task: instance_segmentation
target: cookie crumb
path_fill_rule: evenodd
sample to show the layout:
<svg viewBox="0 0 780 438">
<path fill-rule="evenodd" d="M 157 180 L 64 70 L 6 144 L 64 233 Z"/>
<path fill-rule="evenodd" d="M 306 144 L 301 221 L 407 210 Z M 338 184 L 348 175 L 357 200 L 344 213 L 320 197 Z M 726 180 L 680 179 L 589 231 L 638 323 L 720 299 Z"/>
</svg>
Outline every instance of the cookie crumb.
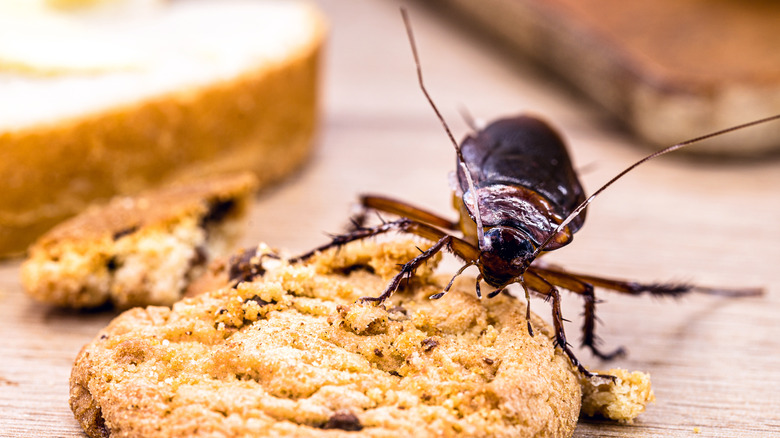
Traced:
<svg viewBox="0 0 780 438">
<path fill-rule="evenodd" d="M 580 377 L 583 392 L 582 413 L 587 416 L 600 416 L 624 423 L 630 423 L 640 414 L 644 411 L 647 405 L 655 400 L 651 385 L 649 374 L 637 371 L 632 372 L 622 369 L 612 369 L 601 373 L 616 376 L 615 382 L 603 379 L 589 379 L 585 377 Z"/>
</svg>

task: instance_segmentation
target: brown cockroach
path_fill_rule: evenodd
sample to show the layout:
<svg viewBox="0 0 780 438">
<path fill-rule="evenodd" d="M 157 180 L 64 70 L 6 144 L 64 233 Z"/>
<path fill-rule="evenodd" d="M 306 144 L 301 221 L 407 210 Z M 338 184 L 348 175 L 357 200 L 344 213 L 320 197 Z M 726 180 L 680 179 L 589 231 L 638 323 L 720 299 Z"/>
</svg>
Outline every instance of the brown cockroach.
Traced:
<svg viewBox="0 0 780 438">
<path fill-rule="evenodd" d="M 535 117 L 524 115 L 497 120 L 465 139 L 459 144 L 425 88 L 415 42 L 407 14 L 401 10 L 416 66 L 419 85 L 455 148 L 457 161 L 455 203 L 459 210 L 459 221 L 452 221 L 404 202 L 377 195 L 364 195 L 359 199 L 363 209 L 394 214 L 401 218 L 366 228 L 359 219 L 351 232 L 333 237 L 332 241 L 290 261 L 305 260 L 317 252 L 392 231 L 413 234 L 434 241 L 433 245 L 402 266 L 381 295 L 361 299 L 366 302 L 383 303 L 399 288 L 404 278 L 409 278 L 419 266 L 439 252 L 446 250 L 466 262 L 442 291 L 429 298 L 438 299 L 448 292 L 457 276 L 470 266 L 477 266 L 476 293 L 481 298 L 480 281 L 494 288 L 487 296 L 493 297 L 512 284 L 519 283 L 525 291 L 529 333 L 533 334 L 530 322 L 530 292 L 543 296 L 551 302 L 556 345 L 564 351 L 572 363 L 586 376 L 612 377 L 591 373 L 581 364 L 570 347 L 564 329 L 559 288 L 581 295 L 585 301 L 582 345 L 604 360 L 622 354 L 622 348 L 606 353 L 597 346 L 594 287 L 635 295 L 677 296 L 698 289 L 714 293 L 718 291 L 685 284 L 646 284 L 574 273 L 534 263 L 542 254 L 565 246 L 584 223 L 586 207 L 610 185 L 638 166 L 659 156 L 715 136 L 780 118 L 778 115 L 715 132 L 671 146 L 649 155 L 628 167 L 587 198 L 574 170 L 565 145 L 558 133 L 545 122 Z M 720 291 L 733 295 L 754 295 L 761 292 L 755 289 Z M 460 230 L 462 238 L 450 233 Z"/>
</svg>

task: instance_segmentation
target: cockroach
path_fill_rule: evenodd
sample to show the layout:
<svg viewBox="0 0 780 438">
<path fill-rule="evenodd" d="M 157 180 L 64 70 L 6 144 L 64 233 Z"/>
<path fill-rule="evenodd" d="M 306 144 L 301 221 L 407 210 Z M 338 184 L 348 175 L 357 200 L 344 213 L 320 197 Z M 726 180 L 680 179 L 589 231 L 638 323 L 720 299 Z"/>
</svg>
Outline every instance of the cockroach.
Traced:
<svg viewBox="0 0 780 438">
<path fill-rule="evenodd" d="M 353 231 L 334 236 L 330 242 L 291 260 L 295 262 L 306 259 L 318 252 L 359 240 L 393 231 L 417 235 L 436 243 L 403 265 L 379 297 L 363 297 L 364 302 L 383 303 L 398 289 L 405 278 L 410 278 L 418 267 L 439 252 L 447 251 L 465 262 L 442 291 L 429 297 L 436 300 L 445 295 L 457 277 L 468 267 L 475 266 L 480 270 L 476 280 L 476 294 L 481 298 L 480 282 L 484 282 L 494 289 L 486 297 L 494 297 L 513 284 L 520 284 L 525 293 L 529 334 L 534 335 L 530 323 L 530 292 L 543 296 L 551 303 L 556 346 L 563 350 L 573 364 L 585 376 L 613 377 L 589 372 L 575 356 L 565 335 L 559 288 L 581 295 L 584 300 L 584 320 L 582 330 L 582 345 L 602 359 L 610 359 L 623 353 L 622 347 L 607 353 L 599 348 L 595 331 L 595 287 L 632 295 L 676 296 L 698 289 L 713 292 L 718 291 L 685 284 L 649 284 L 611 279 L 565 271 L 535 263 L 542 254 L 561 248 L 571 242 L 574 234 L 583 226 L 587 206 L 603 191 L 638 166 L 659 156 L 718 135 L 779 119 L 778 115 L 733 127 L 676 144 L 651 154 L 631 165 L 587 197 L 574 169 L 565 145 L 558 133 L 545 122 L 535 116 L 523 115 L 497 120 L 458 143 L 425 87 L 416 46 L 407 13 L 401 10 L 416 67 L 419 86 L 441 123 L 455 149 L 457 166 L 454 199 L 460 218 L 455 222 L 402 201 L 375 195 L 362 195 L 359 200 L 363 209 L 393 214 L 400 218 L 367 228 L 357 219 Z M 762 292 L 755 289 L 720 291 L 733 295 L 754 295 Z M 459 230 L 463 237 L 452 235 Z"/>
</svg>

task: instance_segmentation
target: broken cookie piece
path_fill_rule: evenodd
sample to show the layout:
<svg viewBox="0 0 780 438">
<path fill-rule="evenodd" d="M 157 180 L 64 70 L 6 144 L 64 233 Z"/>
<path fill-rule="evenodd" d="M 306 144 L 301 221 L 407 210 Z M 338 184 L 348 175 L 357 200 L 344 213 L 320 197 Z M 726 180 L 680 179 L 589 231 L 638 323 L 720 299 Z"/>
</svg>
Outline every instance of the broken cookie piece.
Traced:
<svg viewBox="0 0 780 438">
<path fill-rule="evenodd" d="M 117 197 L 104 206 L 94 207 L 56 227 L 42 237 L 30 248 L 28 257 L 21 269 L 22 283 L 29 294 L 40 301 L 60 306 L 75 308 L 92 308 L 110 303 L 119 308 L 148 305 L 170 305 L 180 299 L 190 281 L 200 275 L 209 261 L 230 251 L 241 232 L 250 201 L 256 187 L 256 179 L 250 172 L 173 185 L 134 197 Z"/>
<path fill-rule="evenodd" d="M 655 399 L 651 386 L 649 375 L 638 371 L 630 372 L 623 369 L 611 369 L 603 373 L 617 377 L 614 381 L 590 379 L 581 376 L 581 381 L 583 393 L 582 414 L 588 416 L 598 416 L 625 423 L 629 423 L 645 410 L 646 406 Z"/>
</svg>

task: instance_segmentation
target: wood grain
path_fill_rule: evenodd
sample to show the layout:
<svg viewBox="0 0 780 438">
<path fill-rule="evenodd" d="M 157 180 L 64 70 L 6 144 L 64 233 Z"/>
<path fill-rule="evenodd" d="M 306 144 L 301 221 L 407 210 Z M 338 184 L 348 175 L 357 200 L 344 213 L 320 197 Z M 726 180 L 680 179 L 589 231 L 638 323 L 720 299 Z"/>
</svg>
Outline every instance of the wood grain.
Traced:
<svg viewBox="0 0 780 438">
<path fill-rule="evenodd" d="M 598 313 L 603 322 L 598 328 L 606 346 L 626 345 L 629 356 L 605 365 L 584 352 L 579 355 L 589 367 L 619 366 L 651 372 L 657 400 L 633 425 L 622 425 L 585 419 L 575 431 L 576 437 L 673 437 L 780 436 L 780 230 L 780 162 L 777 157 L 741 162 L 706 161 L 680 154 L 647 165 L 619 183 L 591 206 L 586 224 L 569 247 L 550 255 L 548 259 L 569 269 L 647 281 L 690 280 L 713 286 L 763 286 L 764 297 L 734 300 L 696 294 L 677 300 L 657 300 L 603 294 Z M 331 19 L 332 33 L 324 78 L 323 122 L 317 153 L 303 172 L 258 197 L 245 243 L 264 241 L 295 253 L 326 241 L 325 232 L 339 231 L 345 225 L 350 206 L 359 192 L 376 192 L 395 196 L 453 216 L 447 178 L 455 160 L 450 145 L 419 91 L 396 2 L 351 2 L 324 0 L 319 2 Z M 462 104 L 478 118 L 490 119 L 527 110 L 542 115 L 559 127 L 570 144 L 574 161 L 590 191 L 648 151 L 613 127 L 603 116 L 546 76 L 433 10 L 412 4 L 410 8 L 429 89 L 458 136 L 468 132 L 457 111 Z M 0 264 L 0 436 L 83 436 L 69 409 L 67 399 L 69 370 L 77 352 L 115 315 L 111 312 L 73 313 L 37 304 L 24 295 L 18 280 L 18 260 Z M 569 336 L 576 338 L 581 304 L 576 296 L 565 295 L 565 315 L 570 319 Z M 548 312 L 548 305 L 539 299 L 531 307 L 542 316 Z"/>
</svg>

